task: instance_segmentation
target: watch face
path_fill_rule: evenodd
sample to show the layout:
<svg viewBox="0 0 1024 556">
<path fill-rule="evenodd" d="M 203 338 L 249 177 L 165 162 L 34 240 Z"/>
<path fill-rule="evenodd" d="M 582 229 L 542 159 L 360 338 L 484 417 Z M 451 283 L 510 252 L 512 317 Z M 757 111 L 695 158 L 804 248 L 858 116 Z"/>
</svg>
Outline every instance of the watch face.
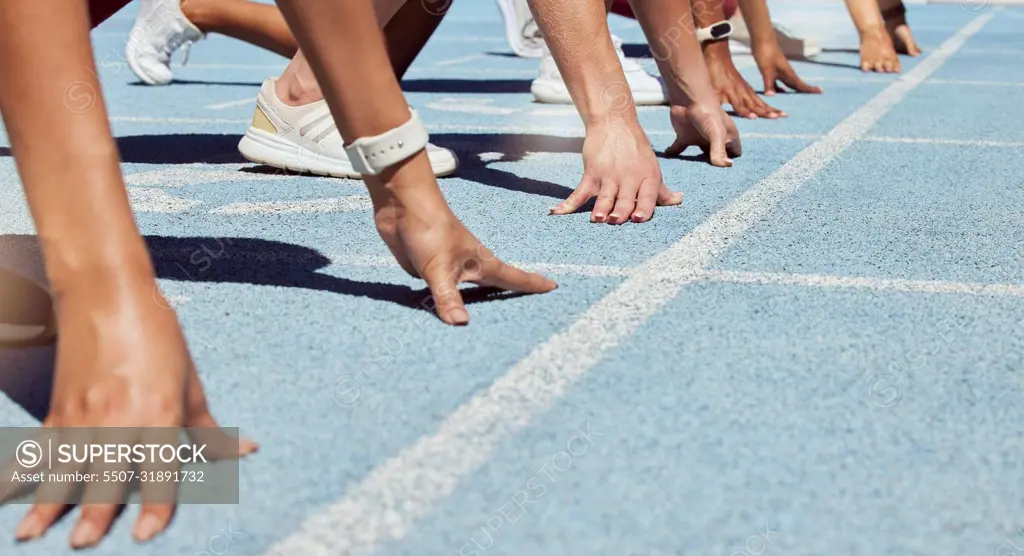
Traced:
<svg viewBox="0 0 1024 556">
<path fill-rule="evenodd" d="M 710 30 L 711 37 L 714 39 L 719 39 L 727 36 L 731 33 L 732 29 L 731 24 L 727 22 L 714 25 Z"/>
</svg>

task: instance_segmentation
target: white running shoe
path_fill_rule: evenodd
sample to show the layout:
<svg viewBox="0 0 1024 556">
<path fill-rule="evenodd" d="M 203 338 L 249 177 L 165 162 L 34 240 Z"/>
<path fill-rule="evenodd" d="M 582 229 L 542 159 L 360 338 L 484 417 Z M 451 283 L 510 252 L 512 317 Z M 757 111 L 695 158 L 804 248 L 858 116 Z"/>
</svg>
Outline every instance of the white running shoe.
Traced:
<svg viewBox="0 0 1024 556">
<path fill-rule="evenodd" d="M 526 0 L 496 0 L 504 20 L 506 36 L 510 46 L 516 55 L 527 58 L 541 58 L 543 54 L 543 40 L 539 29 L 533 17 Z"/>
<path fill-rule="evenodd" d="M 276 93 L 276 78 L 264 80 L 259 94 L 252 124 L 239 143 L 238 149 L 245 158 L 256 163 L 292 171 L 345 178 L 360 179 L 362 175 L 355 171 L 343 147 L 345 143 L 335 125 L 327 103 L 323 100 L 300 106 L 290 106 L 281 101 Z M 454 173 L 459 165 L 455 152 L 429 144 L 426 151 L 436 177 L 443 177 Z"/>
<path fill-rule="evenodd" d="M 820 54 L 822 50 L 818 41 L 812 38 L 801 38 L 783 26 L 773 22 L 773 28 L 781 51 L 787 59 L 800 60 L 810 59 Z M 748 28 L 741 14 L 737 14 L 730 21 L 733 26 L 733 32 L 730 38 L 731 45 L 741 44 L 749 51 L 752 41 Z M 741 52 L 738 48 L 732 51 Z"/>
<path fill-rule="evenodd" d="M 668 103 L 666 91 L 660 79 L 647 73 L 637 61 L 625 57 L 622 47 L 622 40 L 613 34 L 612 39 L 618 56 L 634 98 L 635 105 L 664 105 Z M 540 63 L 539 77 L 532 82 L 531 91 L 537 102 L 553 104 L 573 104 L 570 94 L 562 78 L 552 55 L 545 45 L 543 49 L 545 54 Z"/>
<path fill-rule="evenodd" d="M 187 64 L 188 48 L 195 42 L 203 39 L 205 35 L 185 17 L 181 9 L 179 0 L 142 0 L 135 24 L 129 35 L 126 51 L 126 59 L 129 66 L 142 82 L 151 85 L 165 85 L 171 82 L 173 75 L 170 65 L 172 55 L 180 48 L 185 48 L 185 60 Z"/>
</svg>

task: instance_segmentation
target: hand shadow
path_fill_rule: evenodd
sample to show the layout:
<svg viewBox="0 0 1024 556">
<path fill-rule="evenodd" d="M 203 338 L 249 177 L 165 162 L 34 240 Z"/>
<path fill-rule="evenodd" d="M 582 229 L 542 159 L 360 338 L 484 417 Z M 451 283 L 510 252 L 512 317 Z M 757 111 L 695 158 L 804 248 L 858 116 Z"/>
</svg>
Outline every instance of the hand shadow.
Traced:
<svg viewBox="0 0 1024 556">
<path fill-rule="evenodd" d="M 427 288 L 415 289 L 402 285 L 352 280 L 321 273 L 323 269 L 333 264 L 328 257 L 311 248 L 282 242 L 248 238 L 183 237 L 145 236 L 158 278 L 172 281 L 225 283 L 296 288 L 369 298 L 435 314 L 432 296 Z M 37 347 L 24 344 L 0 349 L 0 390 L 40 422 L 47 415 L 55 361 L 55 343 L 52 337 Z M 17 273 L 5 269 L 0 276 L 0 291 L 25 301 L 0 312 L 0 323 L 49 322 L 53 311 L 48 292 L 40 283 L 27 280 L 22 276 L 42 276 L 43 264 L 36 237 L 24 235 L 0 235 L 0 253 L 19 252 Z M 459 290 L 466 305 L 520 297 L 525 295 L 486 287 L 472 286 Z"/>
</svg>

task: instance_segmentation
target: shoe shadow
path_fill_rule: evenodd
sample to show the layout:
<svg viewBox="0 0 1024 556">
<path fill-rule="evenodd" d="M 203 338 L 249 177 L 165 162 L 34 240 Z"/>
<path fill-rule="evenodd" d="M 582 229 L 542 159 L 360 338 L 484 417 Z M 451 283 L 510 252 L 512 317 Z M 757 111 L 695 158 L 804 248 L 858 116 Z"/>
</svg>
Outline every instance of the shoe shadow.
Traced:
<svg viewBox="0 0 1024 556">
<path fill-rule="evenodd" d="M 289 243 L 248 238 L 184 237 L 145 236 L 158 278 L 171 281 L 273 286 L 325 292 L 367 298 L 433 314 L 434 303 L 428 289 L 385 283 L 358 281 L 320 273 L 333 262 L 315 249 Z M 0 348 L 0 390 L 34 417 L 41 420 L 47 415 L 55 361 L 55 347 L 52 339 L 42 347 L 16 347 Z M 18 267 L 0 274 L 0 280 L 6 279 L 9 288 L 17 288 L 20 296 L 26 291 L 46 302 L 34 303 L 30 312 L 24 309 L 9 317 L 0 311 L 0 320 L 39 321 L 53 314 L 48 295 L 41 283 L 26 284 L 25 276 L 40 276 L 43 265 L 36 236 L 0 234 L 0 253 L 16 252 L 23 254 L 18 261 Z M 484 287 L 471 286 L 460 290 L 465 304 L 475 304 L 521 297 L 525 295 Z"/>
<path fill-rule="evenodd" d="M 861 71 L 861 67 L 855 64 L 835 62 L 826 61 L 815 59 L 806 59 L 804 60 L 800 60 L 801 63 L 813 64 L 822 66 L 835 67 L 847 69 L 853 69 L 859 72 Z"/>
<path fill-rule="evenodd" d="M 208 134 L 170 134 L 166 135 L 147 135 L 123 136 L 115 139 L 121 155 L 122 162 L 129 163 L 156 164 L 193 164 L 197 163 L 224 164 L 243 163 L 247 162 L 238 151 L 238 144 L 242 135 Z M 12 157 L 13 153 L 10 147 L 0 147 L 0 157 Z"/>
<path fill-rule="evenodd" d="M 254 87 L 258 88 L 262 86 L 262 82 L 221 81 L 199 80 L 195 80 L 173 79 L 167 86 L 178 85 L 222 86 Z M 133 87 L 149 87 L 151 86 L 141 81 L 136 81 L 127 84 Z M 275 70 L 268 69 L 269 73 Z"/>
<path fill-rule="evenodd" d="M 461 79 L 405 79 L 402 83 L 402 91 L 409 93 L 452 93 L 507 94 L 530 93 L 531 80 L 525 79 L 521 80 Z"/>
</svg>

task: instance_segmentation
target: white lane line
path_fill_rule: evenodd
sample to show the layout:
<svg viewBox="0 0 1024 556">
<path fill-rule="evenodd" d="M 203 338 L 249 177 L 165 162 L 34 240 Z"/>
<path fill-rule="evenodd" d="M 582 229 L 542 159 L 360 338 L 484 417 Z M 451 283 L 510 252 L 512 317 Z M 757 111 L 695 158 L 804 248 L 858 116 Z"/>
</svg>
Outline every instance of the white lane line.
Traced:
<svg viewBox="0 0 1024 556">
<path fill-rule="evenodd" d="M 479 53 L 441 61 L 436 62 L 434 65 L 440 67 L 444 67 L 457 65 L 476 60 L 487 58 L 486 54 Z"/>
<path fill-rule="evenodd" d="M 270 72 L 268 75 L 277 74 L 283 71 L 287 65 L 283 64 L 219 64 L 189 63 L 187 68 L 193 70 L 230 70 L 234 69 L 243 70 L 260 70 Z M 105 62 L 102 67 L 109 68 L 119 69 L 128 67 L 126 62 Z M 119 34 L 123 37 L 127 35 L 127 32 Z"/>
<path fill-rule="evenodd" d="M 222 165 L 206 164 L 171 167 L 165 169 L 141 172 L 130 174 L 125 177 L 126 183 L 129 187 L 169 187 L 173 188 L 206 183 L 224 183 L 248 181 L 279 181 L 302 176 L 280 172 L 262 173 L 241 171 L 246 165 L 232 164 Z"/>
<path fill-rule="evenodd" d="M 208 105 L 204 108 L 212 110 L 221 110 L 234 107 L 246 105 L 252 105 L 256 102 L 256 97 L 246 97 L 246 98 L 233 101 L 229 101 L 225 102 Z"/>
<path fill-rule="evenodd" d="M 930 85 L 974 86 L 987 87 L 1024 87 L 1024 82 L 990 81 L 970 80 L 931 79 L 926 83 Z"/>
<path fill-rule="evenodd" d="M 508 264 L 521 269 L 552 275 L 567 276 L 604 277 L 629 276 L 633 271 L 627 267 L 600 265 L 572 264 L 508 261 Z M 392 256 L 367 256 L 329 255 L 332 264 L 351 267 L 398 268 L 399 266 Z"/>
<path fill-rule="evenodd" d="M 220 207 L 211 211 L 210 214 L 227 215 L 266 214 L 305 213 L 333 213 L 371 210 L 372 206 L 369 196 L 348 196 L 346 197 L 319 199 L 300 201 L 250 202 L 242 202 L 234 203 Z"/>
<path fill-rule="evenodd" d="M 202 204 L 201 202 L 195 200 L 176 197 L 161 189 L 129 187 L 127 191 L 134 213 L 163 213 L 167 214 L 182 213 Z"/>
<path fill-rule="evenodd" d="M 861 138 L 862 141 L 873 142 L 898 143 L 945 145 L 976 146 L 1003 148 L 1024 148 L 1024 142 L 995 141 L 985 140 L 936 139 L 926 138 L 908 138 L 892 137 L 868 136 Z"/>
<path fill-rule="evenodd" d="M 1024 284 L 991 284 L 875 277 L 863 277 L 721 270 L 702 270 L 695 274 L 695 279 L 716 283 L 773 284 L 811 287 L 885 290 L 920 293 L 1024 297 Z M 638 269 L 630 267 L 532 262 L 508 262 L 513 266 L 526 270 L 556 276 L 613 277 L 628 277 L 639 273 Z M 348 267 L 400 268 L 392 256 L 368 256 L 330 255 L 331 264 Z"/>
<path fill-rule="evenodd" d="M 514 114 L 520 110 L 516 108 L 493 106 L 492 105 L 496 99 L 490 98 L 474 98 L 444 97 L 435 101 L 427 103 L 426 107 L 433 110 L 449 112 L 472 114 L 507 115 Z"/>
<path fill-rule="evenodd" d="M 709 281 L 724 283 L 769 284 L 791 285 L 826 288 L 842 288 L 865 289 L 920 293 L 954 294 L 986 296 L 1001 296 L 1024 297 L 1024 285 L 1012 284 L 990 284 L 941 281 L 819 275 L 768 273 L 770 272 L 745 272 L 721 270 L 704 272 L 703 278 Z"/>
<path fill-rule="evenodd" d="M 908 73 L 907 79 L 890 85 L 822 138 L 693 230 L 673 246 L 644 263 L 635 274 L 584 313 L 575 323 L 532 351 L 485 391 L 479 393 L 444 420 L 433 434 L 424 437 L 366 475 L 344 498 L 301 524 L 300 529 L 267 550 L 267 556 L 330 556 L 368 554 L 384 543 L 405 538 L 416 521 L 428 515 L 435 504 L 453 494 L 461 479 L 487 462 L 503 440 L 527 426 L 536 414 L 548 410 L 581 376 L 678 294 L 683 285 L 699 278 L 700 272 L 757 222 L 770 215 L 776 206 L 831 162 L 921 82 L 937 69 L 993 16 L 989 12 L 976 18 Z"/>
</svg>

